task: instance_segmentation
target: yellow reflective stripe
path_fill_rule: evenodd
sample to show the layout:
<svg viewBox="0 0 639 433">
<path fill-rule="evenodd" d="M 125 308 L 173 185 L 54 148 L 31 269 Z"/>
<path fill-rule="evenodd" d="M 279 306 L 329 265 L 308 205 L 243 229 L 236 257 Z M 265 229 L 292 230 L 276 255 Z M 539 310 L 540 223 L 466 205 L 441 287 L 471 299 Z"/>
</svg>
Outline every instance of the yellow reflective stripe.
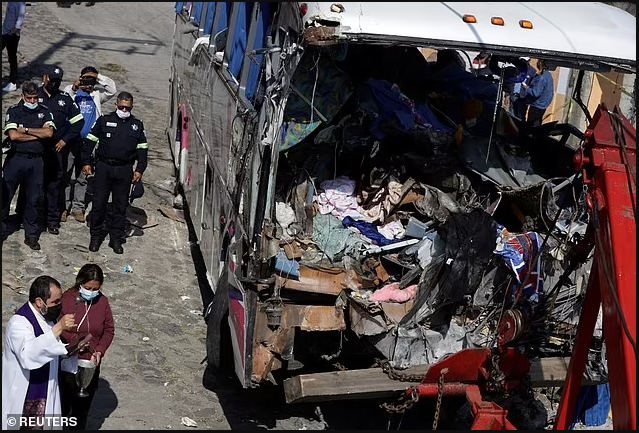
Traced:
<svg viewBox="0 0 639 433">
<path fill-rule="evenodd" d="M 3 134 L 4 133 L 10 129 L 18 129 L 18 127 L 17 123 L 9 123 L 7 124 L 6 124 L 3 130 Z"/>
<path fill-rule="evenodd" d="M 95 136 L 93 134 L 89 133 L 86 138 L 97 143 L 98 141 L 99 143 L 99 139 Z"/>
<path fill-rule="evenodd" d="M 148 143 L 140 143 L 137 145 L 137 149 L 148 149 Z"/>
<path fill-rule="evenodd" d="M 83 118 L 82 114 L 78 114 L 69 121 L 71 125 L 72 124 L 77 123 L 79 121 L 83 119 Z"/>
<path fill-rule="evenodd" d="M 47 126 L 47 125 L 52 127 L 52 128 L 56 129 L 55 123 L 51 121 L 47 121 L 43 126 Z"/>
</svg>

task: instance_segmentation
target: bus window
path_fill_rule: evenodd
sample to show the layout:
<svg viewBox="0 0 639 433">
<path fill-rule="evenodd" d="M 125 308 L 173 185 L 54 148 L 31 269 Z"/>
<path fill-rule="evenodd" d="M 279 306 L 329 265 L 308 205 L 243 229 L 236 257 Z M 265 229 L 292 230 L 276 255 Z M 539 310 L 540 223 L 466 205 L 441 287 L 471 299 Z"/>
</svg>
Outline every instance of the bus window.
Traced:
<svg viewBox="0 0 639 433">
<path fill-rule="evenodd" d="M 217 4 L 215 16 L 212 33 L 214 35 L 227 28 L 228 26 L 228 21 L 232 2 L 221 2 Z"/>
<path fill-rule="evenodd" d="M 213 2 L 208 4 L 208 6 L 206 18 L 203 27 L 203 31 L 204 35 L 208 35 L 212 34 L 212 31 L 214 20 L 216 13 L 216 7 L 217 3 Z"/>
<path fill-rule="evenodd" d="M 272 2 L 259 2 L 257 9 L 258 13 L 257 20 L 252 22 L 251 26 L 257 26 L 254 38 L 252 38 L 253 44 L 247 48 L 251 51 L 262 49 L 265 46 L 267 33 L 270 23 Z M 248 100 L 252 101 L 256 93 L 263 55 L 259 54 L 254 56 L 257 64 L 247 57 L 245 60 L 250 65 L 248 75 L 245 86 L 245 94 Z M 244 77 L 242 77 L 242 82 L 244 82 Z M 251 35 L 253 32 L 251 28 Z"/>
<path fill-rule="evenodd" d="M 194 22 L 199 24 L 201 19 L 202 11 L 204 6 L 204 2 L 196 2 L 195 5 L 195 11 L 193 15 L 192 14 Z"/>
<path fill-rule="evenodd" d="M 226 55 L 230 72 L 235 78 L 239 77 L 247 47 L 249 26 L 251 21 L 251 15 L 254 2 L 235 2 L 232 12 L 228 38 L 227 40 Z"/>
</svg>

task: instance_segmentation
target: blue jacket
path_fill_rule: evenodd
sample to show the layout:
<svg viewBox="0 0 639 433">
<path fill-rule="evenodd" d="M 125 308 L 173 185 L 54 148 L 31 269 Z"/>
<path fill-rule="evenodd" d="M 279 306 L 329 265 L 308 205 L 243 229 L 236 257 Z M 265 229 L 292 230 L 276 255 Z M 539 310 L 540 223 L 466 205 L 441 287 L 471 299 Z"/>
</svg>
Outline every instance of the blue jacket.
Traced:
<svg viewBox="0 0 639 433">
<path fill-rule="evenodd" d="M 554 97 L 554 81 L 552 75 L 548 70 L 539 75 L 535 75 L 530 82 L 530 86 L 526 91 L 526 102 L 529 106 L 541 109 L 547 109 L 551 104 Z"/>
</svg>

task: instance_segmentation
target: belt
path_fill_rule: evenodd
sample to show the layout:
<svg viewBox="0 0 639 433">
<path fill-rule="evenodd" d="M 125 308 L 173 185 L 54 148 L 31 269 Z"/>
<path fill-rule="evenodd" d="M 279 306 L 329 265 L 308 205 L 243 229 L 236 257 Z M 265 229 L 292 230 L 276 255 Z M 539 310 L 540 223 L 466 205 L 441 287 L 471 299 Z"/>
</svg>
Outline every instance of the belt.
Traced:
<svg viewBox="0 0 639 433">
<path fill-rule="evenodd" d="M 44 156 L 43 155 L 43 153 L 39 153 L 21 152 L 17 152 L 14 154 L 19 155 L 25 157 L 29 159 L 33 159 Z"/>
<path fill-rule="evenodd" d="M 134 162 L 134 160 L 125 160 L 113 159 L 101 157 L 97 156 L 97 161 L 106 163 L 106 164 L 114 166 L 121 166 L 132 165 Z"/>
</svg>

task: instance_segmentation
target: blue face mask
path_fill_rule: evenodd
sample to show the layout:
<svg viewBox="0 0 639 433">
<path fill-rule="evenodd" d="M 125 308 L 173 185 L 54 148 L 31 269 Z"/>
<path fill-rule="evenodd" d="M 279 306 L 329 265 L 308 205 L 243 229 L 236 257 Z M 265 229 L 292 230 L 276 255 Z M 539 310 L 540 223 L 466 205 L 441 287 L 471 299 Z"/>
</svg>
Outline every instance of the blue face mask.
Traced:
<svg viewBox="0 0 639 433">
<path fill-rule="evenodd" d="M 38 107 L 38 103 L 37 102 L 33 103 L 29 103 L 25 101 L 24 104 L 25 107 L 32 110 L 37 108 Z"/>
<path fill-rule="evenodd" d="M 88 290 L 82 287 L 81 286 L 79 291 L 81 296 L 81 297 L 87 301 L 90 301 L 97 297 L 100 293 L 100 291 L 99 290 L 93 291 Z"/>
</svg>

